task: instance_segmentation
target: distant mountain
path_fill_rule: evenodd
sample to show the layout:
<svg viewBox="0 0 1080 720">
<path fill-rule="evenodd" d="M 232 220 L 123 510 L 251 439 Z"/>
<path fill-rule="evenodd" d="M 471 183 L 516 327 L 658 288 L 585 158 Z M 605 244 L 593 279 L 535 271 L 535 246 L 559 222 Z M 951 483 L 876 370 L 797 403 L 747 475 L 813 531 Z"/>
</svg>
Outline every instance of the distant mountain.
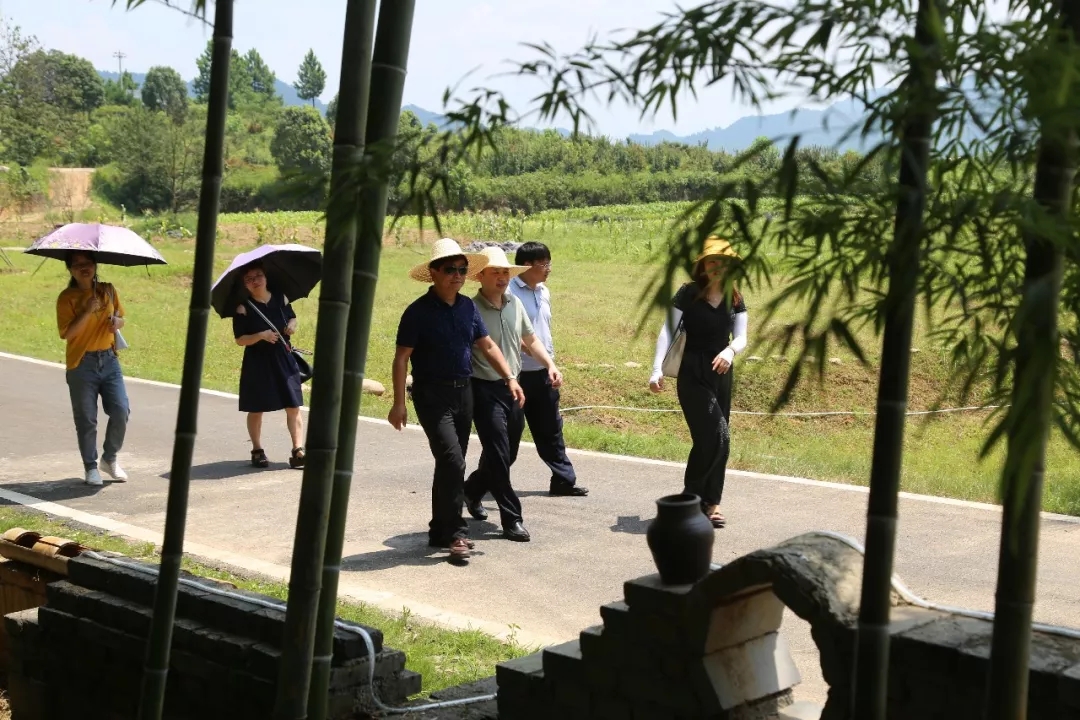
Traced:
<svg viewBox="0 0 1080 720">
<path fill-rule="evenodd" d="M 285 106 L 311 105 L 311 101 L 301 99 L 297 94 L 295 88 L 279 79 L 275 83 L 275 89 L 278 95 L 282 97 Z M 98 70 L 98 74 L 105 80 L 118 81 L 120 76 L 117 72 Z M 134 81 L 141 87 L 145 79 L 145 73 L 130 73 Z M 325 115 L 326 105 L 316 97 L 314 107 Z M 192 81 L 187 81 L 188 94 L 193 96 Z"/>
<path fill-rule="evenodd" d="M 635 134 L 628 136 L 630 141 L 644 145 L 653 145 L 665 142 L 675 142 L 693 145 L 705 144 L 712 150 L 740 151 L 749 147 L 757 137 L 763 136 L 782 144 L 794 134 L 801 134 L 800 146 L 817 145 L 834 146 L 842 150 L 864 150 L 865 144 L 856 134 L 845 140 L 841 140 L 851 127 L 860 121 L 864 114 L 864 106 L 859 101 L 849 100 L 835 103 L 822 110 L 799 109 L 777 114 L 743 117 L 726 127 L 718 127 L 685 136 L 678 136 L 666 129 L 649 134 Z"/>
<path fill-rule="evenodd" d="M 429 124 L 434 124 L 438 127 L 443 127 L 446 123 L 446 117 L 438 113 L 426 110 L 416 105 L 409 104 L 402 107 L 402 111 L 411 111 L 416 115 L 421 125 L 426 127 Z"/>
<path fill-rule="evenodd" d="M 823 110 L 799 110 L 769 115 L 743 117 L 726 128 L 715 128 L 684 136 L 680 136 L 668 130 L 661 130 L 648 134 L 632 134 L 627 139 L 631 142 L 648 146 L 669 142 L 693 145 L 705 144 L 712 150 L 740 151 L 749 147 L 758 136 L 765 136 L 781 144 L 788 138 L 797 133 L 801 135 L 800 145 L 818 145 L 835 146 L 842 150 L 866 148 L 857 135 L 841 142 L 844 135 L 863 115 L 861 102 L 850 100 L 836 103 Z M 412 105 L 405 105 L 402 110 L 411 110 L 425 126 L 430 123 L 442 128 L 447 122 L 444 115 Z M 572 133 L 564 128 L 556 128 L 563 137 Z"/>
</svg>

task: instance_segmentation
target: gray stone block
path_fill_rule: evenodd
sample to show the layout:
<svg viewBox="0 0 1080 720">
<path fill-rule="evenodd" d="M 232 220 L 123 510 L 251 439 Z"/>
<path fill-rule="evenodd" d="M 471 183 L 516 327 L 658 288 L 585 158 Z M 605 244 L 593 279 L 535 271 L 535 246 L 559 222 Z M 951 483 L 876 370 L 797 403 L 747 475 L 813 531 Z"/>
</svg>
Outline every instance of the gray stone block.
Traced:
<svg viewBox="0 0 1080 720">
<path fill-rule="evenodd" d="M 597 625 L 582 630 L 579 635 L 579 642 L 581 653 L 583 658 L 594 659 L 605 659 L 607 654 L 603 639 L 603 625 Z"/>
<path fill-rule="evenodd" d="M 130 601 L 149 606 L 153 604 L 155 578 L 134 570 L 83 556 L 70 559 L 68 563 L 68 578 L 71 583 L 89 589 L 104 591 Z M 136 565 L 140 564 L 125 558 L 124 562 Z"/>
<path fill-rule="evenodd" d="M 582 675 L 584 669 L 579 641 L 573 640 L 562 644 L 546 648 L 542 651 L 543 657 L 543 668 L 545 678 L 556 684 L 564 680 L 571 682 L 577 681 Z"/>
<path fill-rule="evenodd" d="M 14 638 L 26 636 L 30 638 L 31 634 L 36 635 L 38 628 L 38 607 L 28 609 L 14 612 L 4 616 L 4 624 L 6 633 L 9 638 Z"/>
<path fill-rule="evenodd" d="M 603 621 L 605 642 L 616 643 L 624 641 L 631 642 L 633 630 L 631 623 L 628 605 L 620 600 L 600 606 L 600 614 Z"/>
<path fill-rule="evenodd" d="M 534 695 L 542 695 L 545 691 L 543 660 L 543 652 L 539 652 L 517 658 L 500 663 L 496 666 L 496 679 L 500 700 L 505 699 L 509 702 L 525 701 Z"/>
<path fill-rule="evenodd" d="M 624 596 L 626 604 L 636 613 L 680 616 L 686 612 L 701 609 L 700 597 L 693 592 L 695 585 L 664 585 L 657 573 L 641 577 L 624 583 Z"/>
<path fill-rule="evenodd" d="M 82 615 L 94 612 L 93 616 L 108 625 L 136 634 L 145 634 L 138 623 L 145 622 L 148 629 L 156 578 L 135 570 L 92 559 L 80 557 L 69 562 L 69 580 L 57 589 L 50 588 L 50 604 L 54 604 L 52 598 L 59 597 L 64 609 L 74 615 Z M 263 607 L 258 603 L 264 601 L 277 602 L 273 598 L 235 588 L 228 584 L 184 573 L 182 577 L 208 589 L 182 584 L 178 587 L 177 616 L 234 635 L 248 637 L 280 649 L 285 617 L 284 610 Z M 335 629 L 333 644 L 334 665 L 367 655 L 366 643 L 356 632 L 339 627 Z M 375 628 L 364 627 L 371 637 L 376 653 L 382 650 L 383 633 Z M 83 613 L 81 604 L 92 599 L 105 606 Z M 133 608 L 142 606 L 146 617 L 142 621 L 132 614 Z M 211 589 L 224 590 L 237 597 L 226 597 L 210 593 Z M 124 559 L 126 563 L 154 566 Z M 119 614 L 114 618 L 109 615 L 112 611 Z"/>
<path fill-rule="evenodd" d="M 368 684 L 370 669 L 370 661 L 367 657 L 361 659 L 346 661 L 342 666 L 331 668 L 330 689 L 345 688 Z M 388 647 L 376 656 L 375 669 L 374 675 L 376 679 L 385 679 L 405 669 L 406 657 L 404 653 Z"/>
<path fill-rule="evenodd" d="M 137 660 L 142 660 L 146 654 L 147 641 L 143 638 L 112 629 L 94 621 L 84 618 L 77 618 L 77 631 L 79 639 L 85 643 L 90 645 L 113 650 L 122 657 Z"/>
</svg>

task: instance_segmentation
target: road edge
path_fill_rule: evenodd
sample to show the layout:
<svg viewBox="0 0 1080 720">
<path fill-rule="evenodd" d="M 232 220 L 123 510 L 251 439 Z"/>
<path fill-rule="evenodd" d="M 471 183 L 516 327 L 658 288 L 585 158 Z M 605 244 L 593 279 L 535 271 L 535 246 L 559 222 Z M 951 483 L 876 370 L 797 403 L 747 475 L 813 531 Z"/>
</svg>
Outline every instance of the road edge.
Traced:
<svg viewBox="0 0 1080 720">
<path fill-rule="evenodd" d="M 728 469 L 727 476 L 753 480 L 778 482 L 865 494 L 870 493 L 867 486 L 733 469 Z M 907 492 L 900 492 L 899 497 L 906 500 L 982 510 L 1001 514 L 1001 506 L 995 504 Z M 685 463 L 572 448 L 567 448 L 568 454 L 616 461 L 681 469 L 685 467 Z M 0 351 L 0 358 L 66 370 L 65 366 L 61 363 Z M 179 384 L 140 378 L 125 375 L 126 382 L 179 390 Z M 1044 520 L 1080 525 L 1080 516 L 1043 512 L 1040 517 Z M 204 388 L 200 388 L 202 394 L 229 399 L 238 399 L 238 394 Z M 383 425 L 385 420 L 360 415 L 357 420 L 364 423 Z M 414 424 L 404 427 L 409 431 L 420 431 L 419 426 Z M 521 446 L 535 448 L 533 443 L 522 441 Z M 309 411 L 304 405 L 301 410 Z"/>
</svg>

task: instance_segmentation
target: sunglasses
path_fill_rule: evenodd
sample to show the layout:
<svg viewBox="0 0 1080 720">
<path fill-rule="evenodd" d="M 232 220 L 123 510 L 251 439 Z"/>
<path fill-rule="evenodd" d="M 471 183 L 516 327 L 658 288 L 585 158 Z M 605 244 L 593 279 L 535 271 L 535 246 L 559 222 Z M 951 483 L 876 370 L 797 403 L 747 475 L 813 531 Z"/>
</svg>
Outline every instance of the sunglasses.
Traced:
<svg viewBox="0 0 1080 720">
<path fill-rule="evenodd" d="M 442 269 L 443 272 L 448 275 L 452 275 L 456 274 L 462 276 L 466 276 L 468 272 L 468 266 L 466 265 L 464 266 L 444 266 Z"/>
</svg>

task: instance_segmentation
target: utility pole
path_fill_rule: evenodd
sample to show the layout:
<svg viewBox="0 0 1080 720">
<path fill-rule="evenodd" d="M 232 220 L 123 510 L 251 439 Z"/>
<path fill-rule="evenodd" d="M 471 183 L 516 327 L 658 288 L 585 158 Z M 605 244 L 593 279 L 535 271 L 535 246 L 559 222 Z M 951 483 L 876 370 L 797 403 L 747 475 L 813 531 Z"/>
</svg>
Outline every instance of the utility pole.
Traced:
<svg viewBox="0 0 1080 720">
<path fill-rule="evenodd" d="M 114 58 L 115 56 L 118 60 L 118 64 L 119 80 L 122 80 L 123 72 L 122 65 L 123 59 L 128 56 L 122 51 L 118 51 L 112 54 Z"/>
</svg>

